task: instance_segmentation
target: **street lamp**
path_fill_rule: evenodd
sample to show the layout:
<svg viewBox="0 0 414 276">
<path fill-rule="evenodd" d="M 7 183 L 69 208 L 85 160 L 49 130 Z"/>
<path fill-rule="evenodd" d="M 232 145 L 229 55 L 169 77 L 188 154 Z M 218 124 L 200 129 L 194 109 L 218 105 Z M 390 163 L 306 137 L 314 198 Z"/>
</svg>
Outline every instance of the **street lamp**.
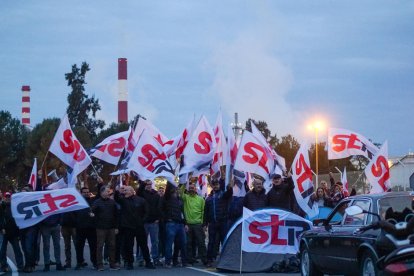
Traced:
<svg viewBox="0 0 414 276">
<path fill-rule="evenodd" d="M 308 129 L 315 132 L 315 152 L 316 158 L 315 156 L 316 166 L 316 187 L 319 187 L 318 176 L 319 169 L 318 158 L 318 133 L 323 130 L 324 130 L 325 126 L 323 122 L 321 121 L 316 121 L 308 125 Z"/>
</svg>

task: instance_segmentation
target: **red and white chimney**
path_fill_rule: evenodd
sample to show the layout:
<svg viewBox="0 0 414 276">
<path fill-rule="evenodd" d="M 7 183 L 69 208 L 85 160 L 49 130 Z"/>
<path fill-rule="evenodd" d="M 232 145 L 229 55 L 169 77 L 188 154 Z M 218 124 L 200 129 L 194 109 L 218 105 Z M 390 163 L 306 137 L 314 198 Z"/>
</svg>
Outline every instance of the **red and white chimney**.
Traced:
<svg viewBox="0 0 414 276">
<path fill-rule="evenodd" d="M 22 123 L 23 125 L 30 126 L 30 86 L 25 85 L 23 86 L 22 87 Z"/>
<path fill-rule="evenodd" d="M 128 99 L 127 78 L 127 59 L 125 58 L 118 58 L 118 123 L 125 122 L 123 123 L 128 123 Z"/>
</svg>

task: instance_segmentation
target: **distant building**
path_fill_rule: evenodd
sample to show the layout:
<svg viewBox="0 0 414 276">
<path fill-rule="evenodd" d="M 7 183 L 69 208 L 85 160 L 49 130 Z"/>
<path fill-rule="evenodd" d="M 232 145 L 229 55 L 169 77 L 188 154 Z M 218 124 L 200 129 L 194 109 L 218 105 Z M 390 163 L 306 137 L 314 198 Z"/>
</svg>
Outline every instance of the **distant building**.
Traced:
<svg viewBox="0 0 414 276">
<path fill-rule="evenodd" d="M 390 180 L 393 190 L 414 190 L 414 153 L 412 151 L 406 155 L 402 157 L 389 158 L 390 168 Z"/>
</svg>

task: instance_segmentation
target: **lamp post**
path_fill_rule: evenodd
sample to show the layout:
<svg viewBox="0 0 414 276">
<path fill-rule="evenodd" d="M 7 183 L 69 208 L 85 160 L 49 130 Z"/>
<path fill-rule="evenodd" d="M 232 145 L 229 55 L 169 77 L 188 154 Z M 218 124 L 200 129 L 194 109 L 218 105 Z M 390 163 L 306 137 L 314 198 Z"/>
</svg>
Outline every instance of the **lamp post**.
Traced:
<svg viewBox="0 0 414 276">
<path fill-rule="evenodd" d="M 324 124 L 320 121 L 316 121 L 311 124 L 308 125 L 308 128 L 313 131 L 315 132 L 315 151 L 316 173 L 315 171 L 316 175 L 315 177 L 316 179 L 316 187 L 319 187 L 318 177 L 319 169 L 318 147 L 318 135 L 320 131 L 324 129 Z"/>
</svg>

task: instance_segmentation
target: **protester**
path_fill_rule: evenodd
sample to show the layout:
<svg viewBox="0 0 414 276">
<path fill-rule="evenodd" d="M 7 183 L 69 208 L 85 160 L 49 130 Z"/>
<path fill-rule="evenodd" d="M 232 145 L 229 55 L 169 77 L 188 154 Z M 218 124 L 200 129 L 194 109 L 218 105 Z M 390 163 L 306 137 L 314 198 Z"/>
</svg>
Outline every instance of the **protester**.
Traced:
<svg viewBox="0 0 414 276">
<path fill-rule="evenodd" d="M 114 200 L 110 198 L 111 189 L 107 186 L 102 186 L 100 190 L 100 198 L 94 201 L 92 207 L 92 211 L 96 219 L 95 221 L 97 238 L 97 246 L 96 259 L 98 271 L 104 271 L 103 262 L 103 251 L 104 245 L 108 245 L 110 268 L 112 270 L 120 270 L 119 264 L 116 263 L 115 258 L 115 236 L 118 232 L 117 217 L 117 209 L 116 204 Z"/>
<path fill-rule="evenodd" d="M 76 246 L 76 234 L 75 221 L 74 212 L 68 212 L 63 214 L 62 213 L 62 218 L 61 233 L 64 241 L 65 263 L 64 267 L 67 268 L 71 268 L 72 259 L 71 250 L 71 246 L 72 240 L 75 248 Z"/>
<path fill-rule="evenodd" d="M 124 256 L 126 264 L 126 268 L 129 270 L 133 269 L 134 256 L 133 258 L 134 237 L 137 237 L 137 245 L 141 250 L 146 263 L 146 268 L 156 268 L 151 261 L 147 244 L 147 235 L 144 227 L 144 223 L 149 213 L 148 204 L 144 199 L 135 195 L 134 189 L 130 186 L 125 186 L 122 196 L 117 190 L 115 193 L 115 200 L 120 204 L 122 213 L 120 225 L 124 236 Z"/>
<path fill-rule="evenodd" d="M 187 228 L 184 213 L 184 207 L 182 199 L 179 197 L 177 189 L 172 183 L 168 182 L 167 183 L 165 194 L 161 202 L 161 209 L 166 226 L 166 234 L 165 257 L 165 268 L 171 268 L 172 255 L 173 245 L 174 240 L 177 238 L 177 242 L 179 247 L 181 251 L 181 260 L 182 266 L 187 266 L 186 245 L 187 242 L 186 237 L 186 230 Z"/>
<path fill-rule="evenodd" d="M 186 222 L 188 227 L 187 236 L 187 255 L 188 263 L 192 265 L 196 260 L 195 251 L 198 250 L 198 254 L 202 261 L 205 266 L 207 264 L 206 253 L 205 236 L 205 232 L 206 228 L 203 227 L 204 217 L 204 213 L 205 201 L 202 197 L 198 195 L 196 186 L 194 182 L 190 182 L 188 186 L 188 192 L 185 191 L 185 184 L 182 184 L 180 190 L 180 196 L 182 197 L 184 204 L 184 213 Z M 193 248 L 195 244 L 196 248 Z"/>
<path fill-rule="evenodd" d="M 342 191 L 342 186 L 338 184 L 335 184 L 334 187 L 333 192 L 331 196 L 329 202 L 330 200 L 330 207 L 334 208 L 344 197 L 344 195 Z"/>
<path fill-rule="evenodd" d="M 311 199 L 312 203 L 316 203 L 318 206 L 319 207 L 324 207 L 328 206 L 329 202 L 329 198 L 324 189 L 325 188 L 319 187 L 316 192 L 312 194 Z"/>
<path fill-rule="evenodd" d="M 349 195 L 348 191 L 345 190 L 343 186 L 343 183 L 340 181 L 335 182 L 332 172 L 329 172 L 330 181 L 331 185 L 331 194 L 330 192 L 331 198 L 335 193 L 334 188 L 335 190 L 335 185 L 339 185 L 341 187 L 341 191 L 343 195 L 343 197 L 349 197 Z"/>
<path fill-rule="evenodd" d="M 76 238 L 76 259 L 77 263 L 75 269 L 78 270 L 83 267 L 88 266 L 84 259 L 84 250 L 86 239 L 89 245 L 90 260 L 93 266 L 93 267 L 97 268 L 97 263 L 96 259 L 97 255 L 96 251 L 97 245 L 97 241 L 95 225 L 95 217 L 91 215 L 91 208 L 85 208 L 75 212 Z M 90 197 L 90 191 L 86 186 L 81 189 L 81 194 L 85 199 L 90 206 L 94 205 L 93 204 L 93 198 Z"/>
<path fill-rule="evenodd" d="M 159 225 L 159 249 L 158 247 L 159 259 L 166 257 L 165 256 L 165 250 L 166 234 L 166 230 L 165 223 L 163 219 L 163 217 L 161 214 Z M 158 189 L 157 191 L 160 197 L 160 203 L 161 203 L 165 193 L 165 191 L 164 187 L 158 187 Z"/>
<path fill-rule="evenodd" d="M 228 208 L 233 192 L 232 185 L 228 186 L 225 192 L 225 184 L 224 179 L 213 179 L 211 183 L 213 188 L 210 194 L 207 198 L 205 204 L 204 220 L 204 225 L 208 227 L 208 233 L 209 237 L 207 253 L 207 266 L 211 267 L 214 260 L 215 260 L 219 246 L 223 243 L 228 229 Z"/>
<path fill-rule="evenodd" d="M 60 271 L 66 269 L 62 265 L 61 261 L 60 250 L 60 238 L 62 214 L 56 214 L 51 216 L 50 216 L 43 220 L 40 224 L 40 230 L 43 242 L 44 267 L 43 271 L 46 272 L 50 271 L 50 264 L 51 266 L 50 257 L 50 240 L 52 237 L 54 254 L 56 265 L 56 270 Z"/>
<path fill-rule="evenodd" d="M 0 256 L 1 270 L 8 273 L 9 269 L 7 262 L 7 248 L 9 242 L 13 249 L 16 262 L 18 270 L 22 271 L 24 267 L 24 263 L 23 256 L 20 246 L 19 239 L 19 229 L 16 224 L 15 220 L 12 215 L 11 210 L 11 194 L 6 191 L 4 200 L 0 207 L 0 226 L 3 238 L 2 242 L 0 242 L 1 246 L 0 252 Z"/>
<path fill-rule="evenodd" d="M 276 208 L 283 209 L 289 211 L 293 211 L 292 203 L 294 199 L 294 195 L 293 193 L 294 187 L 294 183 L 290 172 L 287 177 L 283 181 L 281 174 L 275 174 L 272 178 L 272 187 L 267 195 L 266 206 Z"/>
<path fill-rule="evenodd" d="M 256 210 L 266 207 L 267 203 L 267 198 L 264 187 L 263 186 L 263 180 L 258 178 L 255 178 L 253 182 L 253 189 L 252 189 L 248 192 L 244 198 L 243 202 L 243 206 L 253 211 Z"/>
<path fill-rule="evenodd" d="M 139 188 L 137 192 L 137 195 L 145 199 L 148 205 L 148 214 L 145 221 L 144 225 L 147 237 L 150 236 L 151 244 L 151 255 L 153 263 L 158 266 L 162 264 L 159 260 L 159 253 L 158 249 L 159 245 L 159 225 L 161 217 L 161 203 L 160 196 L 157 191 L 152 188 L 153 184 L 151 180 L 147 180 L 144 182 L 140 182 Z"/>
</svg>

